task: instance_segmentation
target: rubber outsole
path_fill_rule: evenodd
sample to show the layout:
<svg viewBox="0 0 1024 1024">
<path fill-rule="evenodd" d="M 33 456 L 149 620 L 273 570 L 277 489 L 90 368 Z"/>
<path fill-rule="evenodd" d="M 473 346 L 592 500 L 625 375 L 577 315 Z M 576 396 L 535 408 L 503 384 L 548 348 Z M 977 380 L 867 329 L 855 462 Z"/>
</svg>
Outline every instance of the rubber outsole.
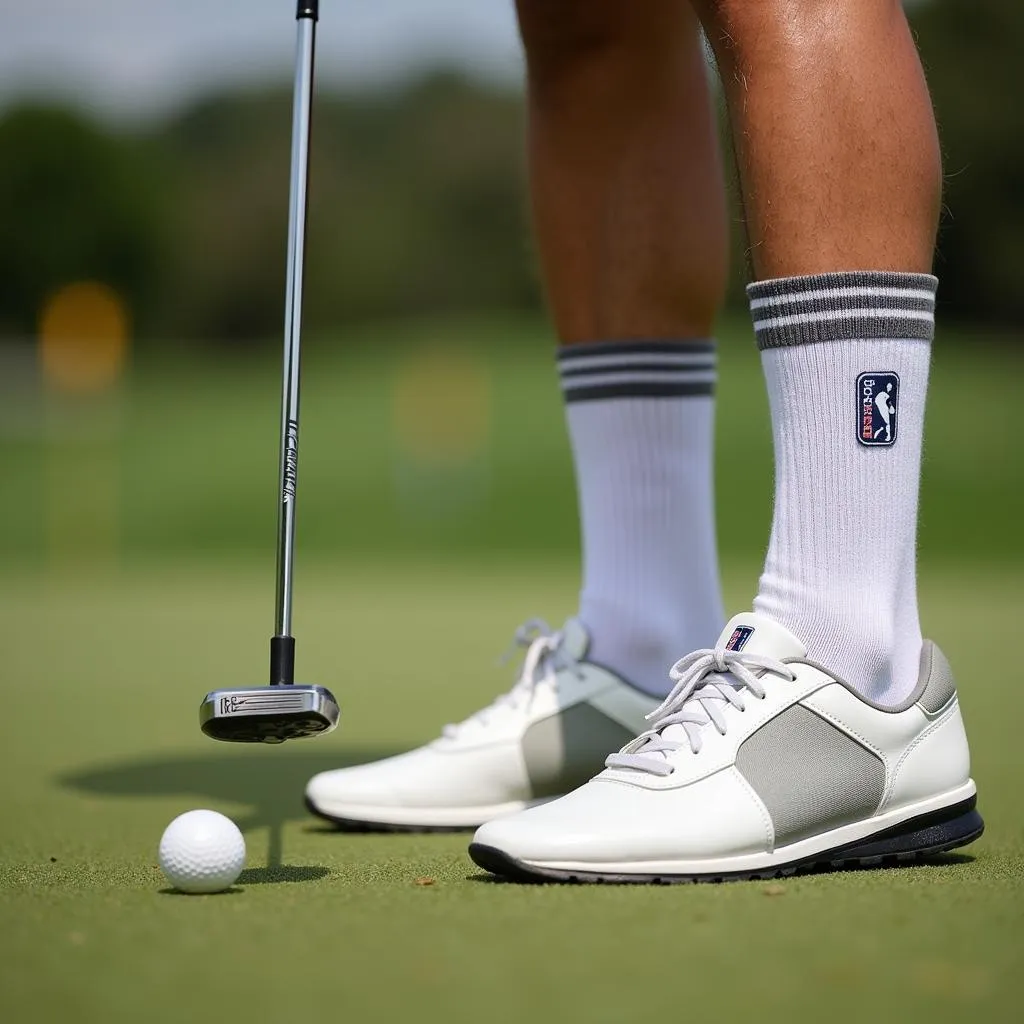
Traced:
<svg viewBox="0 0 1024 1024">
<path fill-rule="evenodd" d="M 440 825 L 434 826 L 385 823 L 340 817 L 328 814 L 317 808 L 307 796 L 304 804 L 311 814 L 335 825 L 339 831 L 357 833 L 400 834 L 463 833 L 475 831 L 477 825 L 460 825 L 456 826 Z"/>
<path fill-rule="evenodd" d="M 699 874 L 652 874 L 566 870 L 543 867 L 518 860 L 493 847 L 475 843 L 469 846 L 470 856 L 478 866 L 491 873 L 513 881 L 536 883 L 551 882 L 569 883 L 652 884 L 711 883 L 731 881 L 767 880 L 822 870 L 847 870 L 852 868 L 897 866 L 917 862 L 971 843 L 982 835 L 985 824 L 976 809 L 976 796 L 946 808 L 915 817 L 864 839 L 775 867 L 746 871 Z"/>
</svg>

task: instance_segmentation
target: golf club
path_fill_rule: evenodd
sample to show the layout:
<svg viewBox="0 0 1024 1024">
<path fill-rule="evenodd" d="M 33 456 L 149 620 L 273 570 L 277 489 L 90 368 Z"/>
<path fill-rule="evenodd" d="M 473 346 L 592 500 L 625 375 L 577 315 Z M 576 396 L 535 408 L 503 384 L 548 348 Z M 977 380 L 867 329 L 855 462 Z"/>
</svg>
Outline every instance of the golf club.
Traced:
<svg viewBox="0 0 1024 1024">
<path fill-rule="evenodd" d="M 207 736 L 224 741 L 277 743 L 328 732 L 336 726 L 340 711 L 333 694 L 323 686 L 294 684 L 295 641 L 291 630 L 299 413 L 300 344 L 310 138 L 316 24 L 318 19 L 319 0 L 299 0 L 297 7 L 298 39 L 294 93 L 286 299 L 286 312 L 281 430 L 276 613 L 276 631 L 271 640 L 270 686 L 214 690 L 206 695 L 200 708 L 200 727 Z"/>
</svg>

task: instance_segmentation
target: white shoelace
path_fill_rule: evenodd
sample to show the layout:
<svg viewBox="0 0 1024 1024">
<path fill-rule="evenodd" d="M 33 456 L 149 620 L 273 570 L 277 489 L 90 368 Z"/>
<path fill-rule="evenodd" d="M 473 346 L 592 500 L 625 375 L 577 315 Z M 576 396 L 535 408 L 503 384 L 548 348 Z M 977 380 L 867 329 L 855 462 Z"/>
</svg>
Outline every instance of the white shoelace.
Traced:
<svg viewBox="0 0 1024 1024">
<path fill-rule="evenodd" d="M 765 699 L 765 689 L 755 671 L 768 672 L 792 682 L 796 677 L 786 664 L 766 655 L 729 651 L 720 645 L 713 649 L 698 650 L 679 660 L 670 671 L 670 677 L 677 682 L 662 704 L 646 717 L 654 722 L 650 728 L 605 761 L 608 768 L 630 768 L 662 776 L 670 775 L 675 769 L 668 761 L 668 755 L 689 745 L 693 754 L 699 753 L 703 744 L 702 731 L 711 724 L 724 736 L 728 725 L 722 712 L 728 704 L 745 711 L 742 690 L 748 690 L 757 699 Z"/>
<path fill-rule="evenodd" d="M 562 632 L 553 630 L 544 619 L 532 618 L 516 629 L 512 645 L 502 660 L 510 658 L 518 647 L 526 647 L 526 652 L 518 678 L 512 689 L 462 722 L 446 725 L 443 730 L 444 738 L 453 739 L 470 723 L 486 726 L 494 713 L 504 708 L 528 708 L 538 686 L 545 682 L 553 684 L 555 675 L 562 671 L 570 671 L 579 677 L 581 673 L 579 662 L 564 649 Z"/>
</svg>

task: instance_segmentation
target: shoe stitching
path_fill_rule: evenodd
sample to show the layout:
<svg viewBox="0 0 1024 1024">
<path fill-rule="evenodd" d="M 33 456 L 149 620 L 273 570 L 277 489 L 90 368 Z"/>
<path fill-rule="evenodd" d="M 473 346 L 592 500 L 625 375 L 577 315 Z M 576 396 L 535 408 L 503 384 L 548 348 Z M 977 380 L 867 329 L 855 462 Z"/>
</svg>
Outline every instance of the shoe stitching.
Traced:
<svg viewBox="0 0 1024 1024">
<path fill-rule="evenodd" d="M 734 762 L 730 767 L 733 775 L 740 783 L 742 787 L 751 799 L 760 817 L 765 829 L 765 848 L 767 853 L 772 854 L 775 849 L 775 832 L 774 823 L 763 802 Z"/>
<path fill-rule="evenodd" d="M 928 726 L 906 747 L 893 768 L 891 782 L 887 785 L 880 807 L 885 807 L 891 797 L 903 766 L 913 751 L 935 732 L 954 717 L 954 713 L 958 708 L 958 699 L 954 698 L 955 703 L 948 707 L 941 717 L 929 722 Z"/>
<path fill-rule="evenodd" d="M 815 705 L 802 704 L 806 697 L 799 702 L 807 710 L 827 720 L 845 734 L 856 739 L 863 745 L 876 754 L 883 762 L 886 768 L 888 777 L 890 766 L 890 760 L 886 755 L 884 751 L 855 728 L 827 710 Z M 812 692 L 808 697 L 813 696 Z"/>
</svg>

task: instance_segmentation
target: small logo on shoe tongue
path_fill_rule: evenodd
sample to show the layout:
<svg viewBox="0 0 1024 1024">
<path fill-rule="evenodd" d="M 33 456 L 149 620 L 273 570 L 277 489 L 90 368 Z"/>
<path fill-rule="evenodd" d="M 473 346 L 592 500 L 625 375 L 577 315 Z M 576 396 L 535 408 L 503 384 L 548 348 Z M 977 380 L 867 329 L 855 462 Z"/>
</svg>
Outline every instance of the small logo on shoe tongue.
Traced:
<svg viewBox="0 0 1024 1024">
<path fill-rule="evenodd" d="M 748 626 L 739 626 L 734 629 L 724 649 L 731 651 L 741 651 L 754 632 L 754 627 Z"/>
<path fill-rule="evenodd" d="M 896 441 L 897 431 L 899 388 L 900 382 L 897 373 L 885 371 L 860 374 L 857 379 L 857 439 L 863 446 L 891 446 Z"/>
</svg>

